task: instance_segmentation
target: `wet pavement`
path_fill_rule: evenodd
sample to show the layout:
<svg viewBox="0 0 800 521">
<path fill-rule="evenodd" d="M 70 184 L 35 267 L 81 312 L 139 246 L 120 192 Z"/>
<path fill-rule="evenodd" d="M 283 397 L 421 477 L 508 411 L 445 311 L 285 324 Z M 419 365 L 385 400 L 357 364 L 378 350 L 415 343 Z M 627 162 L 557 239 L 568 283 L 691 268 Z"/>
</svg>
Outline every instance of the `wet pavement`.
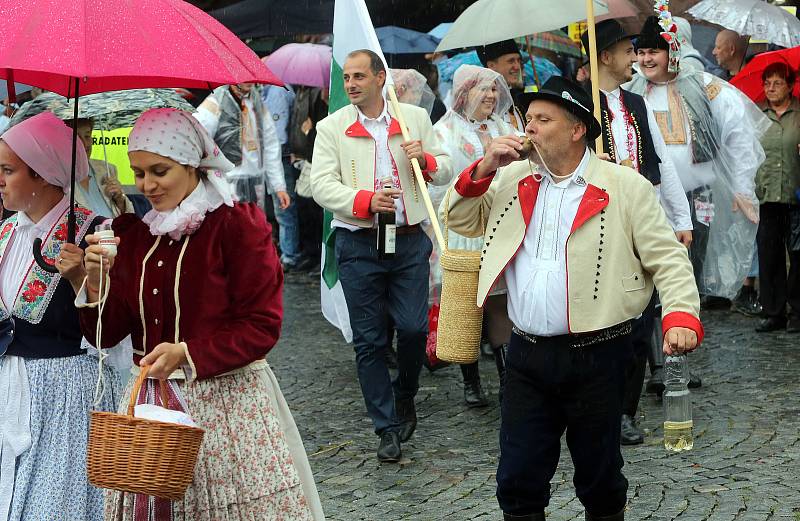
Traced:
<svg viewBox="0 0 800 521">
<path fill-rule="evenodd" d="M 495 498 L 495 473 L 498 457 L 499 408 L 497 404 L 497 377 L 493 360 L 481 359 L 481 376 L 490 398 L 490 407 L 470 410 L 464 405 L 460 370 L 452 366 L 433 373 L 423 369 L 417 403 L 419 426 L 411 440 L 404 445 L 401 464 L 380 464 L 374 455 L 378 440 L 367 417 L 358 384 L 352 346 L 345 343 L 340 333 L 326 322 L 319 310 L 319 285 L 306 275 L 288 274 L 285 292 L 285 319 L 282 339 L 269 358 L 302 433 L 328 519 L 341 521 L 366 520 L 502 520 Z M 662 406 L 652 395 L 641 398 L 640 423 L 647 432 L 645 445 L 623 448 L 626 476 L 630 482 L 627 520 L 731 521 L 800 520 L 800 335 L 753 332 L 757 320 L 721 310 L 703 314 L 707 337 L 701 349 L 690 359 L 693 371 L 703 377 L 703 387 L 693 393 L 695 448 L 687 453 L 667 454 L 662 446 Z M 552 499 L 546 515 L 553 520 L 583 519 L 583 508 L 573 494 L 572 465 L 564 443 L 562 457 L 552 483 Z"/>
</svg>

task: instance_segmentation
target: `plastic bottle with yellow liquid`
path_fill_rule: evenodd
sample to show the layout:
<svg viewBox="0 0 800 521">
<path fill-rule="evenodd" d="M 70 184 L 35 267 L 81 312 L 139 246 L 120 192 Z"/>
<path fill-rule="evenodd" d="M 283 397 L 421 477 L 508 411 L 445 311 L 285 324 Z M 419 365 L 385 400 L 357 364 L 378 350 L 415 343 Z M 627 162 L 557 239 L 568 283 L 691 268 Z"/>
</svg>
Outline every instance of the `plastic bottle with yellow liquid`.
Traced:
<svg viewBox="0 0 800 521">
<path fill-rule="evenodd" d="M 692 429 L 693 425 L 690 392 L 688 388 L 689 376 L 688 361 L 686 355 L 677 355 L 675 356 L 667 356 L 664 363 L 664 378 L 665 390 L 663 394 L 664 414 L 664 446 L 668 451 L 679 452 L 693 449 L 693 440 Z"/>
</svg>

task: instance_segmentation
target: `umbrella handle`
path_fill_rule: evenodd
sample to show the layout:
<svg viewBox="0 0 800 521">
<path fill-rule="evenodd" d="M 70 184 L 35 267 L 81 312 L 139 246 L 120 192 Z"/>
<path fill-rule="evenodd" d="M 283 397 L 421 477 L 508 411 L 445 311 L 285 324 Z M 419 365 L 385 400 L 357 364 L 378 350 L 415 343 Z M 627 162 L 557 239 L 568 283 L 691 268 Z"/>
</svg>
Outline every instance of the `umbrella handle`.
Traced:
<svg viewBox="0 0 800 521">
<path fill-rule="evenodd" d="M 42 239 L 36 238 L 33 243 L 33 255 L 36 262 L 40 267 L 42 269 L 50 273 L 54 274 L 58 273 L 58 269 L 53 265 L 49 264 L 42 255 L 41 251 L 42 243 Z"/>
</svg>

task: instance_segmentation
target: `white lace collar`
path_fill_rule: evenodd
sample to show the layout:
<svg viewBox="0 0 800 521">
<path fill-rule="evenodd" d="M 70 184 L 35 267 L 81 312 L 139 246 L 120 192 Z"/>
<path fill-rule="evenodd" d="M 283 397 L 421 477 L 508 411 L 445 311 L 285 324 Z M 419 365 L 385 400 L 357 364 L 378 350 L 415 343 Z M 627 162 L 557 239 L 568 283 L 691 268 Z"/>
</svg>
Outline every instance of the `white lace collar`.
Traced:
<svg viewBox="0 0 800 521">
<path fill-rule="evenodd" d="M 152 209 L 142 219 L 145 224 L 149 225 L 150 232 L 154 235 L 168 235 L 174 240 L 179 240 L 182 236 L 193 234 L 200 226 L 205 218 L 206 214 L 215 210 L 224 204 L 232 206 L 233 202 L 228 200 L 220 193 L 215 184 L 204 179 L 200 182 L 190 195 L 185 198 L 179 205 L 171 210 L 162 212 Z"/>
</svg>

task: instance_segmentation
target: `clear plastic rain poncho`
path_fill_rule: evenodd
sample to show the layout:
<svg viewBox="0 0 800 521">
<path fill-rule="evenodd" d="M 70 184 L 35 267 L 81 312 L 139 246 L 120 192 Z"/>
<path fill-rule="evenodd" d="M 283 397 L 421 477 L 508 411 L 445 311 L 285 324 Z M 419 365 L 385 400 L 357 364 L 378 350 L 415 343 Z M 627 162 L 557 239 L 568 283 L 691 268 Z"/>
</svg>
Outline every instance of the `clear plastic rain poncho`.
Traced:
<svg viewBox="0 0 800 521">
<path fill-rule="evenodd" d="M 652 108 L 689 201 L 694 228 L 692 245 L 689 252 L 700 294 L 733 298 L 750 271 L 754 256 L 755 240 L 758 224 L 758 201 L 755 195 L 755 174 L 766 157 L 759 141 L 771 122 L 754 103 L 736 88 L 711 74 L 682 67 L 673 80 L 663 83 L 650 82 L 642 74 L 637 74 L 627 88 L 644 97 Z"/>
<path fill-rule="evenodd" d="M 493 138 L 513 133 L 513 129 L 501 119 L 513 103 L 512 97 L 507 85 L 499 73 L 483 67 L 472 65 L 462 65 L 456 71 L 453 78 L 452 99 L 452 106 L 447 112 L 433 127 L 441 145 L 452 160 L 454 176 L 453 183 L 466 167 L 483 156 L 485 147 Z M 441 187 L 431 187 L 431 197 L 435 208 L 439 205 L 449 185 Z"/>
<path fill-rule="evenodd" d="M 487 68 L 471 65 L 461 65 L 454 74 L 452 93 L 453 105 L 447 112 L 433 127 L 441 146 L 451 158 L 453 167 L 453 180 L 448 186 L 430 186 L 429 191 L 435 209 L 440 207 L 449 187 L 453 185 L 462 171 L 476 161 L 483 157 L 486 146 L 494 138 L 515 133 L 512 127 L 501 119 L 513 103 L 511 95 L 506 83 L 498 73 Z M 483 238 L 467 238 L 450 231 L 448 235 L 448 248 L 453 249 L 481 250 Z M 441 285 L 441 269 L 438 263 L 438 247 L 436 247 L 431 261 L 431 288 Z"/>
<path fill-rule="evenodd" d="M 391 73 L 394 83 L 395 91 L 400 102 L 421 107 L 431 114 L 435 100 L 435 95 L 432 90 L 428 85 L 425 77 L 417 71 L 412 69 L 391 69 Z"/>
</svg>

